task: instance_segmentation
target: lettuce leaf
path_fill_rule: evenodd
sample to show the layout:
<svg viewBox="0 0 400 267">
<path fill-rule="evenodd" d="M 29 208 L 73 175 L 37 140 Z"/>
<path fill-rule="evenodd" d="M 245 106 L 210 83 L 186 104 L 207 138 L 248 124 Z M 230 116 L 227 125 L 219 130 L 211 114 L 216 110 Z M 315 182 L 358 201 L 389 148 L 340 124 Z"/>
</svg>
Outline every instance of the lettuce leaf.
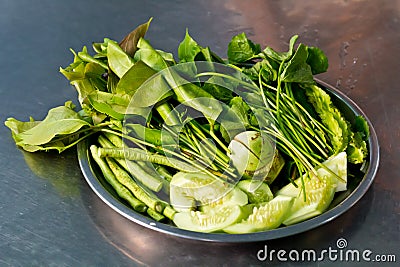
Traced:
<svg viewBox="0 0 400 267">
<path fill-rule="evenodd" d="M 331 155 L 335 155 L 346 150 L 348 161 L 355 164 L 362 163 L 368 153 L 367 142 L 366 142 L 369 136 L 369 131 L 368 124 L 362 116 L 357 116 L 355 120 L 353 128 L 351 128 L 351 124 L 345 119 L 341 113 L 333 104 L 329 95 L 321 88 L 314 84 L 315 85 L 307 85 L 303 86 L 309 101 L 313 106 L 322 122 L 328 130 L 327 132 L 332 148 Z"/>
<path fill-rule="evenodd" d="M 344 118 L 338 109 L 333 105 L 330 97 L 324 90 L 317 86 L 318 85 L 312 84 L 314 85 L 307 85 L 302 88 L 305 88 L 308 99 L 313 106 L 315 110 L 320 118 L 322 122 L 328 130 L 328 136 L 333 149 L 332 154 L 336 154 L 346 150 L 349 141 L 349 137 L 350 133 L 349 124 Z"/>
</svg>

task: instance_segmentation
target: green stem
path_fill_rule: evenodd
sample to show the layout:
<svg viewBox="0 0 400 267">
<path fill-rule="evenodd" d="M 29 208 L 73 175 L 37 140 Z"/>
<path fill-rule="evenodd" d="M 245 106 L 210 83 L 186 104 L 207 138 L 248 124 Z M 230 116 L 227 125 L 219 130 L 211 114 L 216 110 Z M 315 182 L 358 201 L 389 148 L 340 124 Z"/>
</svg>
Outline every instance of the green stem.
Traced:
<svg viewBox="0 0 400 267">
<path fill-rule="evenodd" d="M 162 103 L 156 106 L 155 108 L 164 121 L 166 125 L 170 126 L 173 125 L 180 125 L 181 123 L 180 119 L 177 116 L 174 112 L 170 104 L 166 102 L 162 102 Z"/>
</svg>

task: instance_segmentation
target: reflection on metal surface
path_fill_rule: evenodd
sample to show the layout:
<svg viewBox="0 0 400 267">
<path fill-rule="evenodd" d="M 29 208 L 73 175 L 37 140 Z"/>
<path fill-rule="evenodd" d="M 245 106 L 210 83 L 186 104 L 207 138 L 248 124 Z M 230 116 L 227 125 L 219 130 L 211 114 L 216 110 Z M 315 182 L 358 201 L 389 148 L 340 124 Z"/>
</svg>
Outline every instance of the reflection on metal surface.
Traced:
<svg viewBox="0 0 400 267">
<path fill-rule="evenodd" d="M 39 177 L 45 179 L 50 183 L 51 183 L 59 195 L 63 197 L 74 197 L 79 196 L 80 193 L 78 185 L 81 175 L 79 175 L 79 168 L 76 167 L 77 161 L 75 151 L 69 150 L 60 155 L 60 154 L 52 152 L 39 152 L 33 153 L 21 151 L 27 164 L 34 174 Z M 70 164 L 76 164 L 72 167 Z"/>
</svg>

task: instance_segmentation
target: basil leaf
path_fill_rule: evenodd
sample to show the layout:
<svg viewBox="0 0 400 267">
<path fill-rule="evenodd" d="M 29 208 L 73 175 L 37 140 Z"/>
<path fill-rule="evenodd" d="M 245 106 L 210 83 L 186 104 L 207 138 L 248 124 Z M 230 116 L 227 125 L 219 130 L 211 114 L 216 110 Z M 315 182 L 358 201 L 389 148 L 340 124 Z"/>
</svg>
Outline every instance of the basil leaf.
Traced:
<svg viewBox="0 0 400 267">
<path fill-rule="evenodd" d="M 138 40 L 138 44 L 139 50 L 136 52 L 134 57 L 135 61 L 142 61 L 147 65 L 156 71 L 159 71 L 168 67 L 168 65 L 162 56 L 152 47 L 148 41 L 142 38 Z"/>
<path fill-rule="evenodd" d="M 96 63 L 91 62 L 89 63 L 85 62 L 72 50 L 70 51 L 75 55 L 74 62 L 64 69 L 61 67 L 59 71 L 71 82 L 69 83 L 74 86 L 78 93 L 79 102 L 82 104 L 87 96 L 88 95 L 97 90 L 106 91 L 107 89 L 106 82 L 100 77 L 105 71 L 105 69 Z"/>
<path fill-rule="evenodd" d="M 26 122 L 24 122 L 17 120 L 14 118 L 8 118 L 5 122 L 5 126 L 6 126 L 11 130 L 12 136 L 14 140 L 16 143 L 21 141 L 21 139 L 17 135 L 21 133 L 27 131 L 32 128 L 36 126 L 41 122 L 39 121 L 35 121 L 31 116 L 30 121 Z"/>
<path fill-rule="evenodd" d="M 286 82 L 309 83 L 314 83 L 314 81 L 312 73 L 311 68 L 306 62 L 308 55 L 307 48 L 304 44 L 300 44 L 297 49 L 295 53 L 288 63 L 286 63 L 284 69 L 280 75 L 281 81 Z"/>
<path fill-rule="evenodd" d="M 196 110 L 200 112 L 208 119 L 215 121 L 219 115 L 222 111 L 222 106 L 219 100 L 217 100 L 210 94 L 204 90 L 200 87 L 193 83 L 189 82 L 172 70 L 166 70 L 165 77 L 166 80 L 174 92 L 176 97 L 179 102 Z"/>
<path fill-rule="evenodd" d="M 104 92 L 97 91 L 89 95 L 88 94 L 88 99 L 93 108 L 99 112 L 107 115 L 115 119 L 123 120 L 126 109 L 129 104 L 129 99 L 125 99 L 121 96 L 117 96 L 117 95 Z"/>
<path fill-rule="evenodd" d="M 289 42 L 289 51 L 285 52 L 278 52 L 273 49 L 270 47 L 266 47 L 263 51 L 264 54 L 269 58 L 280 63 L 286 61 L 292 57 L 294 49 L 294 46 L 298 38 L 298 35 L 293 35 L 295 36 L 292 36 Z"/>
<path fill-rule="evenodd" d="M 108 43 L 107 52 L 108 63 L 112 71 L 120 78 L 133 66 L 134 62 L 132 58 L 126 53 L 125 53 L 119 45 L 115 42 L 110 40 Z"/>
<path fill-rule="evenodd" d="M 178 57 L 181 63 L 182 62 L 193 62 L 196 56 L 202 49 L 202 47 L 198 45 L 196 41 L 192 39 L 188 32 L 188 29 L 186 29 L 185 39 L 181 42 L 178 48 Z"/>
<path fill-rule="evenodd" d="M 166 62 L 171 65 L 177 64 L 176 63 L 174 57 L 172 53 L 166 52 L 162 50 L 156 49 L 156 51 L 164 60 Z"/>
<path fill-rule="evenodd" d="M 77 54 L 80 59 L 85 62 L 90 63 L 98 64 L 100 66 L 105 69 L 108 69 L 108 65 L 103 62 L 95 58 L 88 54 L 87 48 L 85 45 L 82 50 L 83 51 L 78 52 L 78 54 Z"/>
<path fill-rule="evenodd" d="M 171 89 L 169 85 L 165 80 L 163 76 L 158 74 L 144 82 L 141 87 L 136 90 L 130 103 L 130 107 L 135 108 L 143 108 L 152 107 L 156 104 L 165 99 L 173 95 L 173 91 Z"/>
<path fill-rule="evenodd" d="M 244 32 L 233 37 L 229 44 L 228 45 L 228 51 L 227 53 L 229 62 L 234 63 L 239 63 L 247 61 L 253 58 L 261 52 L 261 49 L 259 44 L 255 44 L 250 40 L 249 40 Z"/>
<path fill-rule="evenodd" d="M 266 82 L 275 81 L 276 81 L 277 77 L 277 69 L 274 68 L 267 59 L 263 59 L 262 61 L 258 62 L 252 66 L 253 67 L 247 69 L 243 69 L 243 73 L 253 80 L 254 80 L 258 81 L 259 77 L 259 74 Z M 277 68 L 279 68 L 278 65 Z"/>
</svg>

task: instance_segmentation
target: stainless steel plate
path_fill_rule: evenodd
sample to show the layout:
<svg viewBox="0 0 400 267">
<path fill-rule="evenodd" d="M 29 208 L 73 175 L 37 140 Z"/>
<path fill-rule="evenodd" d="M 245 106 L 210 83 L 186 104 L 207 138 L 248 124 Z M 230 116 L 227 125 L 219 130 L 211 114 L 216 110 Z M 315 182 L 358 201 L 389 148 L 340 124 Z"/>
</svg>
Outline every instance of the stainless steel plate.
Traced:
<svg viewBox="0 0 400 267">
<path fill-rule="evenodd" d="M 368 143 L 369 149 L 369 156 L 361 171 L 357 170 L 358 176 L 348 181 L 348 190 L 343 192 L 337 193 L 329 209 L 324 213 L 316 217 L 294 225 L 281 227 L 277 229 L 261 232 L 245 234 L 203 233 L 189 231 L 177 228 L 171 224 L 157 222 L 150 218 L 133 210 L 121 201 L 114 191 L 107 183 L 91 157 L 88 149 L 90 145 L 90 139 L 78 144 L 78 153 L 79 163 L 83 174 L 87 182 L 100 199 L 117 212 L 133 222 L 156 231 L 187 239 L 229 243 L 252 242 L 270 240 L 290 236 L 310 230 L 333 220 L 348 210 L 359 201 L 371 185 L 376 174 L 379 164 L 379 148 L 378 141 L 375 130 L 369 120 L 363 112 L 352 100 L 332 86 L 318 80 L 319 85 L 327 91 L 332 96 L 332 100 L 337 107 L 341 110 L 348 121 L 352 122 L 357 115 L 361 115 L 365 117 L 369 124 L 370 130 L 370 135 Z"/>
</svg>

